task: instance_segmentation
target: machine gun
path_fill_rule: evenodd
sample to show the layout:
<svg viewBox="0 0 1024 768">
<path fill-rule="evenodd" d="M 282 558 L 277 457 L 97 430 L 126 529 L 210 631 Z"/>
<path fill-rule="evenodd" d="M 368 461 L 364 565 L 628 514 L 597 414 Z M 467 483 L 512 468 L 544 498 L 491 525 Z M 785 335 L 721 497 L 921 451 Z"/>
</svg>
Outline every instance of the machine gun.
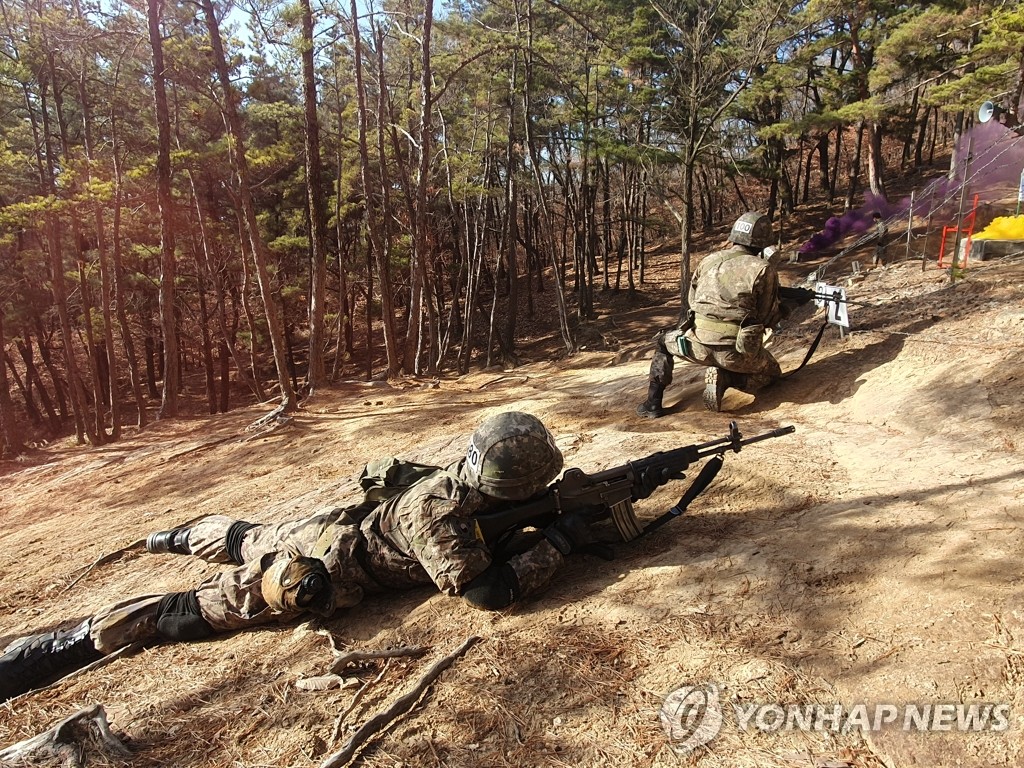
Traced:
<svg viewBox="0 0 1024 768">
<path fill-rule="evenodd" d="M 725 451 L 738 452 L 747 445 L 793 433 L 795 426 L 787 426 L 744 439 L 735 422 L 730 422 L 728 436 L 707 442 L 654 453 L 644 458 L 589 475 L 578 468 L 570 468 L 538 498 L 475 516 L 479 537 L 490 546 L 498 545 L 515 532 L 527 527 L 542 528 L 552 523 L 558 515 L 583 511 L 592 521 L 612 517 L 621 539 L 628 542 L 663 525 L 683 513 L 690 502 L 710 484 L 722 466 Z M 697 461 L 711 456 L 678 503 L 660 517 L 641 528 L 633 510 L 633 502 L 646 498 L 657 488 L 673 480 L 683 479 L 683 472 Z"/>
</svg>

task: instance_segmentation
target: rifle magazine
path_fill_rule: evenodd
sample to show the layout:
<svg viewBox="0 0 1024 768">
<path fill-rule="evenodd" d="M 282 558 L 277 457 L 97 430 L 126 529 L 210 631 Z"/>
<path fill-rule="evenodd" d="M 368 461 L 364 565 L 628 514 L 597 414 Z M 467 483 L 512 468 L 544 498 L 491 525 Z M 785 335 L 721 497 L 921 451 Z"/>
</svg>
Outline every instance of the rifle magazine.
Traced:
<svg viewBox="0 0 1024 768">
<path fill-rule="evenodd" d="M 626 500 L 612 506 L 611 511 L 612 518 L 618 531 L 624 542 L 632 541 L 641 535 L 643 529 L 639 524 L 634 512 L 632 503 Z"/>
</svg>

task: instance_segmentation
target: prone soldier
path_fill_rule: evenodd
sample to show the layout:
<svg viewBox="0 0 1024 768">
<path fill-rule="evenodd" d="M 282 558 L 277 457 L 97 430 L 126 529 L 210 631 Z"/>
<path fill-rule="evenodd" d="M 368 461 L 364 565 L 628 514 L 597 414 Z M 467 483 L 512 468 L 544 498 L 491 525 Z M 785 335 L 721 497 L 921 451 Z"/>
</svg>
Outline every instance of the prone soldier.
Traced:
<svg viewBox="0 0 1024 768">
<path fill-rule="evenodd" d="M 364 469 L 364 488 L 372 488 L 361 506 L 327 508 L 303 520 L 261 525 L 220 515 L 209 516 L 190 527 L 152 533 L 145 544 L 149 552 L 193 555 L 214 563 L 235 565 L 185 592 L 135 597 L 105 608 L 73 628 L 20 638 L 0 658 L 0 701 L 4 701 L 132 643 L 199 640 L 222 633 L 311 613 L 325 617 L 357 604 L 368 594 L 432 584 L 448 595 L 460 595 L 474 607 L 496 611 L 544 588 L 567 556 L 595 543 L 585 514 L 562 514 L 525 546 L 504 554 L 491 551 L 473 520 L 476 514 L 533 497 L 544 490 L 563 468 L 563 458 L 551 434 L 538 418 L 522 412 L 504 412 L 486 419 L 473 433 L 465 457 L 445 468 L 385 460 Z"/>
</svg>

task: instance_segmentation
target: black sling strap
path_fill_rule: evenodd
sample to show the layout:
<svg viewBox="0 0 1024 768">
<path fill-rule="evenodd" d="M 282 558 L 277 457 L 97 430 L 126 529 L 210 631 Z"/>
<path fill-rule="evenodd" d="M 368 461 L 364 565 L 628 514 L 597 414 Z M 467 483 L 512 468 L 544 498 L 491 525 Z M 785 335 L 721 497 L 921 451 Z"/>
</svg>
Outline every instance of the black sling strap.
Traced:
<svg viewBox="0 0 1024 768">
<path fill-rule="evenodd" d="M 819 330 L 813 342 L 800 365 L 796 368 L 782 375 L 782 378 L 787 378 L 802 369 L 809 361 L 813 354 L 816 350 L 822 338 L 824 332 L 829 323 L 830 322 L 826 319 Z"/>
</svg>

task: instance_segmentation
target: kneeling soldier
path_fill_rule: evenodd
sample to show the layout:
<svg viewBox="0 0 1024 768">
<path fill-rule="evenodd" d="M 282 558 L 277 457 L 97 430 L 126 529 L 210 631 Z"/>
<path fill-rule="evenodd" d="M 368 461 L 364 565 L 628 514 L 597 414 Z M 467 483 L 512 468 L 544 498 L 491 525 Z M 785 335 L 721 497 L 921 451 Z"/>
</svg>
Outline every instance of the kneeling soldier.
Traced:
<svg viewBox="0 0 1024 768">
<path fill-rule="evenodd" d="M 694 272 L 689 289 L 690 317 L 681 328 L 658 333 L 649 375 L 648 397 L 637 407 L 637 413 L 647 419 L 663 416 L 663 393 L 671 383 L 675 357 L 706 366 L 703 400 L 705 408 L 718 413 L 726 389 L 732 387 L 753 393 L 781 376 L 780 365 L 763 345 L 764 329 L 774 327 L 786 314 L 778 299 L 779 281 L 775 266 L 759 255 L 772 241 L 772 229 L 768 217 L 749 211 L 736 220 L 729 236 L 730 247 L 707 255 Z"/>
</svg>

